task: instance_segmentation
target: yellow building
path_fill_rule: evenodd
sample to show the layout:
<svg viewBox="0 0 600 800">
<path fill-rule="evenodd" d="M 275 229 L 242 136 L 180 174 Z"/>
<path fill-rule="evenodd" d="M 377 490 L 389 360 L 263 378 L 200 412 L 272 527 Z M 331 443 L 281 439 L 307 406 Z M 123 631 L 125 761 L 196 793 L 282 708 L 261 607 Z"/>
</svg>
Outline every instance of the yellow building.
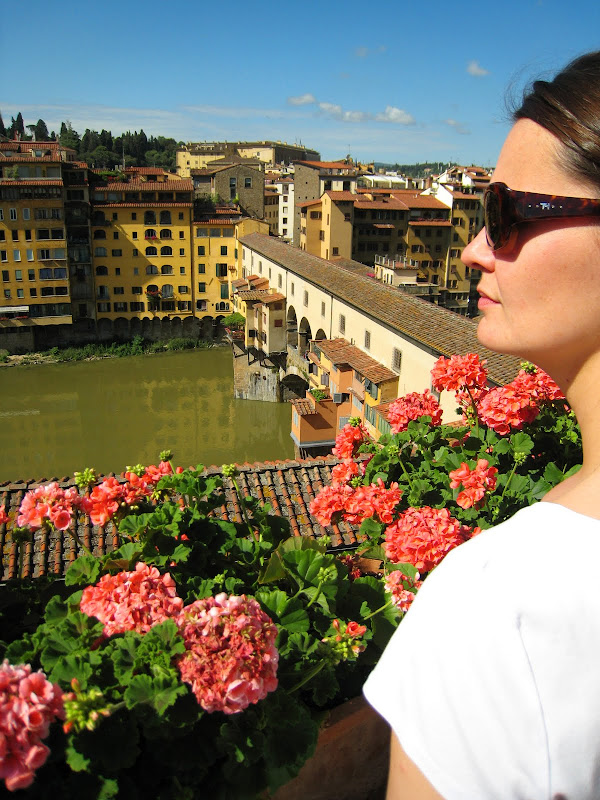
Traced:
<svg viewBox="0 0 600 800">
<path fill-rule="evenodd" d="M 2 282 L 0 305 L 3 333 L 8 335 L 14 326 L 12 320 L 20 317 L 19 329 L 27 333 L 26 329 L 42 325 L 71 324 L 74 320 L 94 318 L 93 289 L 90 260 L 89 198 L 87 165 L 76 161 L 76 152 L 55 142 L 5 141 L 0 144 L 0 263 Z"/>
<path fill-rule="evenodd" d="M 182 180 L 171 174 L 154 168 L 129 168 L 121 180 L 103 180 L 99 174 L 92 192 L 92 240 L 97 319 L 138 318 L 148 315 L 159 318 L 193 314 L 193 257 L 191 245 L 191 227 L 193 212 L 193 188 L 191 180 Z"/>
</svg>

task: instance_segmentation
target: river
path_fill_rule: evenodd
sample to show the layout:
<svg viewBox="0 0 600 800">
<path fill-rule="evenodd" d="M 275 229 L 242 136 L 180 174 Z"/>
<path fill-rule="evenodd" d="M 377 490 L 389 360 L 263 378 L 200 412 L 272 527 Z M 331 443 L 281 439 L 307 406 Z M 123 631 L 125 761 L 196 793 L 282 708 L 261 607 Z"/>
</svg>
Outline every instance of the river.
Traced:
<svg viewBox="0 0 600 800">
<path fill-rule="evenodd" d="M 229 348 L 212 349 L 68 363 L 0 368 L 0 480 L 61 477 L 90 466 L 103 473 L 122 471 L 126 465 L 157 463 L 160 450 L 171 448 L 176 465 L 216 464 L 292 458 L 294 449 L 290 435 L 291 405 L 233 399 L 232 357 Z"/>
</svg>

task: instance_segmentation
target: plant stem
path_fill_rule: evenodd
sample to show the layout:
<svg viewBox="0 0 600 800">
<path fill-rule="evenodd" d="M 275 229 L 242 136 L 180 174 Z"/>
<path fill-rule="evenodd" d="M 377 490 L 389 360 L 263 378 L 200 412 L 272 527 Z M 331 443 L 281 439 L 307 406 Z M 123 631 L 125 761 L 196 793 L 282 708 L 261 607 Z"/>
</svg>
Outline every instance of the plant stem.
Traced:
<svg viewBox="0 0 600 800">
<path fill-rule="evenodd" d="M 74 540 L 78 547 L 84 551 L 86 555 L 93 557 L 93 553 L 83 544 L 79 538 L 74 528 L 67 528 L 68 532 Z"/>
<path fill-rule="evenodd" d="M 475 421 L 475 425 L 476 433 L 477 437 L 479 437 L 479 419 L 477 411 L 477 407 L 475 401 L 471 392 L 468 386 L 465 386 L 466 389 L 469 396 L 471 402 L 471 406 L 473 413 Z"/>
<path fill-rule="evenodd" d="M 313 598 L 309 601 L 306 607 L 307 608 L 309 608 L 319 597 L 321 593 L 323 584 L 323 581 L 320 581 L 317 587 L 317 591 Z"/>
<path fill-rule="evenodd" d="M 389 607 L 393 604 L 393 600 L 390 598 L 384 605 L 372 612 L 367 615 L 362 617 L 362 621 L 368 620 L 380 613 Z"/>
<path fill-rule="evenodd" d="M 313 667 L 303 678 L 290 689 L 288 691 L 289 694 L 293 693 L 310 681 L 314 677 L 323 669 L 327 662 L 325 659 L 318 664 Z"/>
<path fill-rule="evenodd" d="M 238 500 L 241 509 L 242 515 L 251 536 L 256 538 L 256 534 L 251 525 L 249 518 L 247 514 L 245 502 L 234 474 L 231 478 Z M 258 542 L 262 541 L 262 534 L 259 528 L 258 535 Z"/>
</svg>

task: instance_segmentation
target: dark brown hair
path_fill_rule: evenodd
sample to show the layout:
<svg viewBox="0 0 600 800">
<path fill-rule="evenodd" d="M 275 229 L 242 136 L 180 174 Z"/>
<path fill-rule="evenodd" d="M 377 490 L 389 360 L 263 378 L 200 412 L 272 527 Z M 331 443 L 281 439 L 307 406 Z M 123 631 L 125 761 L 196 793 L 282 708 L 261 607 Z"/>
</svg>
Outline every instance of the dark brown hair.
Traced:
<svg viewBox="0 0 600 800">
<path fill-rule="evenodd" d="M 578 175 L 597 188 L 600 196 L 600 51 L 586 54 L 572 61 L 550 81 L 538 80 L 525 92 L 521 106 L 513 112 L 513 119 L 531 119 L 555 135 L 563 145 L 560 154 L 563 168 L 568 172 Z"/>
</svg>

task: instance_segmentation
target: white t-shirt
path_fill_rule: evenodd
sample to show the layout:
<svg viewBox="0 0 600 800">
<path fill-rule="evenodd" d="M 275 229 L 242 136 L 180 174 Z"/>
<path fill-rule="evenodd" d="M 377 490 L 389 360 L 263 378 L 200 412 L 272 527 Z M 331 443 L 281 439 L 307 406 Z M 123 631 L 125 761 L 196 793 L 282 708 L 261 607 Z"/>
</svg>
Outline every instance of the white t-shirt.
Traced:
<svg viewBox="0 0 600 800">
<path fill-rule="evenodd" d="M 430 575 L 363 688 L 367 700 L 388 721 L 405 751 L 445 800 L 599 800 L 600 796 L 600 522 L 556 504 L 541 502 L 518 512 L 514 517 L 453 550 Z"/>
</svg>

